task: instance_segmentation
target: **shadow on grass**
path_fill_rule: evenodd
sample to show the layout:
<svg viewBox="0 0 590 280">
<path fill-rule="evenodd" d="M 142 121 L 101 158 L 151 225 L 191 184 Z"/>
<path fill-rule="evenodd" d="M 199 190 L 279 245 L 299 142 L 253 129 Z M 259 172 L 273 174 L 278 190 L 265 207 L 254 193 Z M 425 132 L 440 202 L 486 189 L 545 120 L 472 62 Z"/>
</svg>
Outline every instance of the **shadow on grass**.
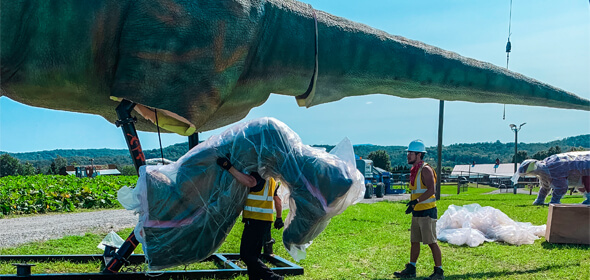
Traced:
<svg viewBox="0 0 590 280">
<path fill-rule="evenodd" d="M 564 265 L 550 265 L 534 269 L 523 270 L 511 271 L 484 272 L 478 273 L 471 273 L 456 275 L 445 273 L 445 279 L 491 279 L 496 277 L 505 276 L 526 274 L 542 272 L 560 268 L 571 267 L 571 264 L 566 264 Z M 392 276 L 392 278 L 373 278 L 373 280 L 384 280 L 399 279 Z M 429 275 L 425 275 L 414 278 L 408 278 L 411 279 L 422 279 Z"/>
<path fill-rule="evenodd" d="M 379 223 L 380 221 L 368 219 L 361 219 L 353 218 L 352 217 L 351 222 L 355 222 L 370 223 Z"/>
<path fill-rule="evenodd" d="M 514 247 L 519 245 L 517 245 L 511 244 L 507 242 L 496 240 L 497 241 L 489 242 L 485 242 L 479 245 L 482 247 L 493 244 L 496 245 L 501 246 Z M 466 244 L 459 245 L 453 244 L 439 240 L 439 245 L 444 244 L 451 248 L 473 248 Z"/>
<path fill-rule="evenodd" d="M 562 244 L 550 243 L 546 241 L 545 241 L 541 244 L 544 249 L 552 250 L 555 249 L 561 250 L 564 249 L 573 249 L 590 250 L 590 245 L 572 244 Z"/>
<path fill-rule="evenodd" d="M 531 205 L 526 204 L 524 205 L 516 205 L 513 207 L 521 207 L 530 208 L 535 207 L 539 209 L 543 208 L 547 208 L 548 205 L 535 205 L 529 204 Z"/>
</svg>

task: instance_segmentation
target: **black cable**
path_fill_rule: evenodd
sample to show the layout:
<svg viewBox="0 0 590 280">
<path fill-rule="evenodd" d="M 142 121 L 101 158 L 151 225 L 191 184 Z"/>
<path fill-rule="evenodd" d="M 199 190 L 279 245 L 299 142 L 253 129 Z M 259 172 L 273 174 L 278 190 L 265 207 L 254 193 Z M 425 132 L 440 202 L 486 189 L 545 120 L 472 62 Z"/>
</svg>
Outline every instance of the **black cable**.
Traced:
<svg viewBox="0 0 590 280">
<path fill-rule="evenodd" d="M 511 32 L 511 20 L 512 4 L 512 0 L 510 2 L 510 9 L 509 22 L 509 26 L 508 41 L 506 45 L 507 60 L 507 64 L 506 68 L 508 69 L 509 59 L 509 54 L 511 50 L 511 44 L 510 40 Z"/>
<path fill-rule="evenodd" d="M 509 22 L 509 26 L 508 41 L 506 45 L 507 61 L 506 67 L 508 70 L 509 60 L 509 54 L 511 51 L 511 44 L 510 40 L 511 32 L 511 22 L 512 4 L 512 0 L 510 0 L 510 7 Z M 504 105 L 503 116 L 503 120 L 505 120 L 505 103 Z"/>
<path fill-rule="evenodd" d="M 511 32 L 511 18 L 512 4 L 512 0 L 510 2 L 510 7 L 509 22 L 509 33 L 508 38 L 510 38 Z"/>
<path fill-rule="evenodd" d="M 162 161 L 162 164 L 165 165 L 163 154 L 163 150 L 161 141 L 161 137 L 160 132 L 158 118 L 157 113 L 157 109 L 154 109 L 156 121 L 158 135 L 160 148 Z"/>
</svg>

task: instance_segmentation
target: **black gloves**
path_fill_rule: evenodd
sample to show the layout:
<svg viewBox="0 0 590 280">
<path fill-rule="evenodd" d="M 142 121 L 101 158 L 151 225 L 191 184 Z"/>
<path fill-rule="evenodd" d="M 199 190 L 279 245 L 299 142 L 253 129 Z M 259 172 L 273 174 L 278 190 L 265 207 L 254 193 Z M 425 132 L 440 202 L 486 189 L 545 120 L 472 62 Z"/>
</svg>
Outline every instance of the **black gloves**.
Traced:
<svg viewBox="0 0 590 280">
<path fill-rule="evenodd" d="M 221 157 L 217 158 L 217 159 L 216 163 L 221 167 L 226 170 L 229 170 L 232 166 L 232 165 L 229 159 L 229 154 L 227 154 L 226 157 Z"/>
<path fill-rule="evenodd" d="M 408 214 L 412 213 L 415 205 L 418 204 L 418 200 L 417 199 L 413 200 L 412 200 L 405 205 L 408 206 L 408 207 L 405 212 L 407 214 Z"/>
<path fill-rule="evenodd" d="M 411 207 L 413 208 L 417 203 L 418 205 L 418 200 L 416 199 L 414 200 L 412 200 L 405 205 Z"/>
<path fill-rule="evenodd" d="M 284 227 L 284 224 L 282 218 L 277 217 L 274 223 L 274 228 L 276 229 L 280 229 Z"/>
</svg>

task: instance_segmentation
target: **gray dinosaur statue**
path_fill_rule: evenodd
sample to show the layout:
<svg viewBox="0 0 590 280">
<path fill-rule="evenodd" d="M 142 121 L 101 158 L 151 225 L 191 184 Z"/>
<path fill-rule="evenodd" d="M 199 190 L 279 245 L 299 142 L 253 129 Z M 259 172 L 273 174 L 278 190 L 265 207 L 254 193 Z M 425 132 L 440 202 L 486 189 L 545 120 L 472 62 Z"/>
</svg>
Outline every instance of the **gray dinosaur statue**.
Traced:
<svg viewBox="0 0 590 280">
<path fill-rule="evenodd" d="M 423 98 L 530 105 L 583 110 L 590 111 L 590 101 L 565 91 L 501 68 L 415 41 L 393 35 L 314 9 L 310 5 L 295 1 L 264 0 L 200 1 L 160 0 L 101 0 L 87 1 L 65 0 L 14 0 L 1 2 L 1 94 L 19 102 L 33 106 L 101 115 L 112 123 L 116 120 L 115 108 L 119 100 L 126 99 L 139 104 L 135 109 L 145 117 L 153 121 L 153 108 L 158 110 L 160 126 L 183 135 L 214 129 L 242 119 L 251 109 L 264 103 L 271 93 L 294 96 L 302 107 L 336 101 L 345 97 L 378 93 L 408 98 Z M 156 128 L 145 121 L 138 123 L 138 129 L 152 131 Z"/>
</svg>

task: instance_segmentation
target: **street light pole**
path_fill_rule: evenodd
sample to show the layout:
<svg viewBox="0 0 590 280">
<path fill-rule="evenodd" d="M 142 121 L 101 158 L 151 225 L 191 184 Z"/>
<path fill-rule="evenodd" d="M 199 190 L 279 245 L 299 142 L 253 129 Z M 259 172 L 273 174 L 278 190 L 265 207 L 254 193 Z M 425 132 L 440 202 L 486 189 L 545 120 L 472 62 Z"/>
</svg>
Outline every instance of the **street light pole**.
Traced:
<svg viewBox="0 0 590 280">
<path fill-rule="evenodd" d="M 511 124 L 509 125 L 512 130 L 515 134 L 515 143 L 514 162 L 514 172 L 516 175 L 517 169 L 517 154 L 518 132 L 521 128 L 522 126 L 526 124 L 527 123 L 523 123 L 518 126 L 518 128 L 515 124 Z M 516 194 L 517 192 L 517 184 L 515 183 L 513 183 L 514 190 L 513 193 Z"/>
<path fill-rule="evenodd" d="M 515 139 L 514 158 L 514 173 L 518 172 L 517 171 L 517 144 L 518 134 L 518 130 L 514 130 L 515 134 Z"/>
</svg>

